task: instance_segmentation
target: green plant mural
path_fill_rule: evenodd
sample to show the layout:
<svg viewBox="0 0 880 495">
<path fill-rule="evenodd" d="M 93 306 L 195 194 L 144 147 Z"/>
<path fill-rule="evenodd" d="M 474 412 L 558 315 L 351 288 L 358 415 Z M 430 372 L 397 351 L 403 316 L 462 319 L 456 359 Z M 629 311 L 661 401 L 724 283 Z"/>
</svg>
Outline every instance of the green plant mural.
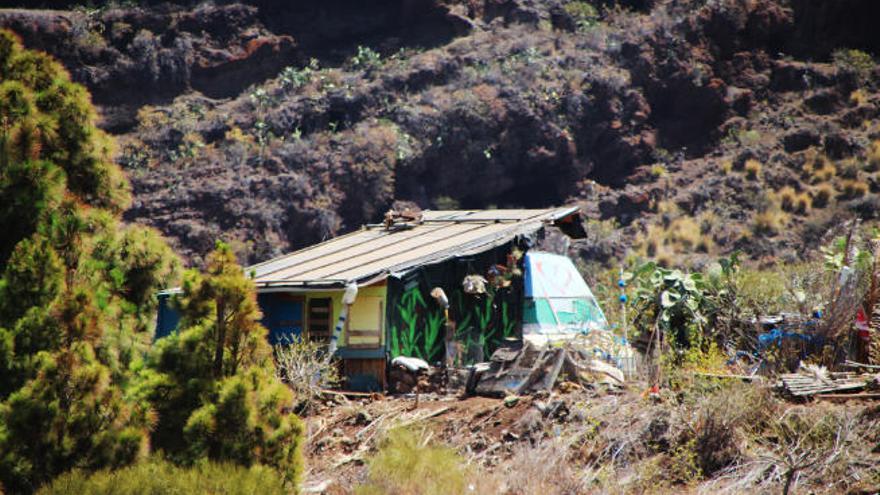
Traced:
<svg viewBox="0 0 880 495">
<path fill-rule="evenodd" d="M 419 334 L 418 322 L 419 324 L 418 306 L 425 307 L 425 302 L 417 286 L 409 289 L 402 294 L 400 301 L 397 305 L 398 315 L 403 324 L 400 328 L 396 325 L 392 325 L 390 335 L 392 347 L 392 352 L 394 356 L 422 357 L 418 347 Z"/>
<path fill-rule="evenodd" d="M 464 273 L 494 273 L 486 276 L 489 281 L 483 294 L 465 294 L 461 284 L 463 270 L 454 264 L 444 264 L 426 268 L 414 277 L 396 282 L 389 289 L 389 307 L 393 309 L 388 314 L 388 351 L 392 357 L 404 356 L 421 358 L 433 364 L 443 360 L 446 352 L 445 340 L 447 323 L 454 325 L 458 356 L 456 361 L 467 364 L 486 359 L 507 339 L 518 335 L 521 327 L 522 309 L 522 286 L 511 282 L 522 274 L 517 264 L 522 257 L 509 254 L 495 255 L 482 260 L 474 260 Z M 429 294 L 433 287 L 444 288 L 451 304 L 448 323 L 444 310 Z M 505 257 L 508 261 L 508 266 L 490 264 Z"/>
<path fill-rule="evenodd" d="M 487 359 L 502 343 L 505 339 L 515 337 L 520 323 L 520 317 L 516 314 L 514 305 L 505 299 L 510 295 L 508 289 L 498 289 L 490 288 L 487 293 L 479 296 L 467 296 L 458 290 L 454 296 L 456 313 L 461 316 L 456 327 L 455 341 L 464 343 L 466 348 L 479 347 L 482 351 L 483 359 Z"/>
<path fill-rule="evenodd" d="M 502 334 L 501 336 L 502 340 L 514 337 L 516 332 L 518 321 L 511 313 L 511 309 L 509 303 L 506 301 L 502 301 L 501 308 L 501 324 Z"/>
<path fill-rule="evenodd" d="M 443 351 L 443 331 L 445 324 L 445 318 L 442 311 L 438 310 L 429 313 L 425 319 L 424 346 L 423 344 L 424 355 L 423 359 L 442 357 Z"/>
<path fill-rule="evenodd" d="M 478 325 L 479 333 L 477 336 L 478 342 L 483 351 L 484 358 L 491 355 L 492 349 L 489 347 L 497 347 L 492 345 L 497 328 L 491 323 L 494 315 L 493 306 L 495 295 L 494 291 L 489 290 L 483 297 L 483 300 L 478 302 L 474 307 L 474 311 Z"/>
<path fill-rule="evenodd" d="M 391 353 L 393 357 L 401 356 L 416 357 L 431 362 L 441 359 L 443 352 L 443 332 L 445 320 L 442 310 L 430 307 L 422 293 L 418 284 L 404 291 L 400 297 L 400 301 L 396 306 L 400 325 L 390 324 L 390 335 Z"/>
</svg>

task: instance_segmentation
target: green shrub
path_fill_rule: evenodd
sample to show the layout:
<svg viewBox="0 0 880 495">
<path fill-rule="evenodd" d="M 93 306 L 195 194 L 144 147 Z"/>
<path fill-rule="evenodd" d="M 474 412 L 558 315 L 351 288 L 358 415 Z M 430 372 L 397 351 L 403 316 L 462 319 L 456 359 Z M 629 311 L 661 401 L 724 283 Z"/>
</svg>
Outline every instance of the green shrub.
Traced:
<svg viewBox="0 0 880 495">
<path fill-rule="evenodd" d="M 363 69 L 370 70 L 379 67 L 382 63 L 381 54 L 369 47 L 365 47 L 359 45 L 357 49 L 357 53 L 352 57 L 350 62 L 352 66 L 357 69 Z"/>
<path fill-rule="evenodd" d="M 164 461 L 153 460 L 114 471 L 105 470 L 90 474 L 77 470 L 64 474 L 39 491 L 39 495 L 60 495 L 79 494 L 102 495 L 197 495 L 201 494 L 220 495 L 276 494 L 281 495 L 289 493 L 285 488 L 281 476 L 272 469 L 257 465 L 247 468 L 229 464 L 205 463 L 189 468 L 182 468 Z"/>
<path fill-rule="evenodd" d="M 281 87 L 287 90 L 293 89 L 297 89 L 311 82 L 313 74 L 319 71 L 320 69 L 317 59 L 312 58 L 307 66 L 300 69 L 293 67 L 287 67 L 279 74 Z"/>
<path fill-rule="evenodd" d="M 786 274 L 779 270 L 772 269 L 768 270 L 745 268 L 736 273 L 735 284 L 739 300 L 743 310 L 759 315 L 773 314 L 789 308 L 785 308 L 786 298 Z"/>
<path fill-rule="evenodd" d="M 564 6 L 564 10 L 571 16 L 579 30 L 585 31 L 597 25 L 599 17 L 598 12 L 594 6 L 584 1 L 573 1 L 568 3 Z"/>
<path fill-rule="evenodd" d="M 132 395 L 150 401 L 160 420 L 151 433 L 152 448 L 160 450 L 171 460 L 187 465 L 207 460 L 232 462 L 246 466 L 261 464 L 276 468 L 286 480 L 296 487 L 303 471 L 301 450 L 303 427 L 296 415 L 285 413 L 293 401 L 292 393 L 276 376 L 266 330 L 259 322 L 260 315 L 253 281 L 246 276 L 228 245 L 219 242 L 217 249 L 208 256 L 205 275 L 191 269 L 185 276 L 181 294 L 174 301 L 182 315 L 179 333 L 162 339 L 139 373 Z"/>
<path fill-rule="evenodd" d="M 811 206 L 814 208 L 825 208 L 829 203 L 834 193 L 834 188 L 828 184 L 822 184 L 813 191 Z"/>
<path fill-rule="evenodd" d="M 431 445 L 418 435 L 406 429 L 397 429 L 391 431 L 369 464 L 368 482 L 355 490 L 356 495 L 429 495 L 442 493 L 451 495 L 467 493 L 468 468 L 465 460 L 451 448 Z"/>
<path fill-rule="evenodd" d="M 875 66 L 875 62 L 870 54 L 856 49 L 838 49 L 832 55 L 833 63 L 840 71 L 854 74 L 860 83 L 865 83 L 869 78 Z"/>
</svg>

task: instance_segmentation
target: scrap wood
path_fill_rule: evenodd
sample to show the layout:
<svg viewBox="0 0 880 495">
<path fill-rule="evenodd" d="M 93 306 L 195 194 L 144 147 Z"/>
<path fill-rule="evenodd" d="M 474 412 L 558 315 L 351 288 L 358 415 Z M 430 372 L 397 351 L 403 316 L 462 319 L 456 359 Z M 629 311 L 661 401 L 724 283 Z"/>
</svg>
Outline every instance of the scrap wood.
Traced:
<svg viewBox="0 0 880 495">
<path fill-rule="evenodd" d="M 324 480 L 319 482 L 314 482 L 310 484 L 306 484 L 303 488 L 303 493 L 325 493 L 332 484 L 334 480 Z"/>
<path fill-rule="evenodd" d="M 381 430 L 381 426 L 388 422 L 393 413 L 386 413 L 379 417 L 355 434 L 355 437 L 361 441 L 362 446 L 369 446 L 374 438 L 378 435 Z M 452 407 L 447 406 L 425 413 L 418 412 L 403 420 L 398 423 L 392 423 L 391 426 L 398 428 L 407 427 L 411 425 L 443 414 L 452 409 Z"/>
<path fill-rule="evenodd" d="M 880 399 L 880 393 L 858 393 L 854 394 L 817 394 L 816 397 L 820 399 L 833 400 L 846 400 L 857 399 L 876 400 Z"/>
<path fill-rule="evenodd" d="M 353 397 L 354 398 L 368 398 L 374 400 L 381 399 L 382 395 L 376 393 L 348 391 L 338 391 L 327 389 L 321 389 L 321 393 L 323 394 L 341 396 L 345 398 Z"/>
<path fill-rule="evenodd" d="M 504 445 L 500 442 L 496 442 L 475 455 L 468 461 L 470 462 L 474 462 L 478 461 L 484 457 L 501 448 Z"/>
<path fill-rule="evenodd" d="M 379 428 L 389 417 L 393 415 L 395 416 L 400 414 L 404 409 L 404 407 L 396 407 L 380 415 L 367 425 L 355 434 L 355 438 L 361 439 L 371 430 L 375 430 Z"/>
<path fill-rule="evenodd" d="M 564 349 L 558 348 L 543 352 L 532 367 L 526 379 L 513 390 L 513 395 L 522 395 L 528 390 L 534 388 L 538 390 L 550 390 L 554 384 L 561 370 L 566 354 Z M 547 366 L 552 364 L 551 368 L 548 371 Z"/>
<path fill-rule="evenodd" d="M 477 424 L 472 426 L 482 425 L 487 422 L 493 418 L 497 413 L 505 408 L 503 403 L 490 408 L 488 408 L 474 415 L 474 419 L 481 419 Z"/>
<path fill-rule="evenodd" d="M 320 418 L 320 423 L 318 427 L 313 431 L 308 433 L 307 443 L 308 445 L 312 444 L 313 440 L 326 429 L 328 423 L 323 419 L 325 418 Z"/>
<path fill-rule="evenodd" d="M 713 378 L 736 379 L 747 381 L 763 381 L 763 377 L 755 375 L 746 375 L 730 374 L 718 373 L 696 372 L 692 373 L 697 376 L 701 376 Z"/>
<path fill-rule="evenodd" d="M 407 420 L 406 420 L 399 424 L 394 426 L 400 427 L 404 427 L 409 426 L 415 423 L 429 419 L 443 414 L 447 412 L 453 408 L 451 407 L 447 406 L 438 409 L 434 411 L 427 414 L 421 414 Z"/>
<path fill-rule="evenodd" d="M 857 375 L 853 373 L 830 373 L 828 378 L 800 373 L 782 375 L 776 385 L 789 395 L 797 397 L 806 397 L 827 392 L 854 391 L 866 388 L 871 377 L 870 375 Z"/>
<path fill-rule="evenodd" d="M 355 462 L 362 462 L 364 458 L 362 452 L 357 452 L 350 455 L 345 455 L 340 458 L 333 464 L 332 469 L 336 469 L 344 465 Z"/>
<path fill-rule="evenodd" d="M 851 360 L 847 360 L 843 362 L 843 366 L 855 368 L 860 368 L 869 369 L 880 370 L 880 365 L 874 365 L 856 362 Z"/>
</svg>

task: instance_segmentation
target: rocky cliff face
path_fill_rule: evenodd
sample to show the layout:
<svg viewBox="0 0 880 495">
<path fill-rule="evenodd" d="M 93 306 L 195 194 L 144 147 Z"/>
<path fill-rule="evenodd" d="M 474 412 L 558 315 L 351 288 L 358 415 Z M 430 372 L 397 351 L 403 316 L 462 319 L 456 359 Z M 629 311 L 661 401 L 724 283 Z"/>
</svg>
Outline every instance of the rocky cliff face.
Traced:
<svg viewBox="0 0 880 495">
<path fill-rule="evenodd" d="M 829 2 L 766 0 L 582 2 L 547 0 L 436 1 L 432 0 L 286 2 L 255 0 L 251 2 L 202 5 L 188 2 L 96 10 L 0 11 L 0 24 L 16 30 L 30 46 L 46 49 L 61 58 L 76 78 L 89 86 L 104 115 L 104 126 L 121 137 L 119 160 L 128 169 L 137 198 L 127 218 L 157 226 L 196 262 L 218 236 L 239 241 L 251 262 L 372 222 L 397 199 L 428 207 L 536 207 L 580 200 L 595 219 L 615 219 L 601 235 L 575 247 L 587 258 L 622 256 L 628 247 L 651 257 L 682 250 L 694 262 L 741 247 L 755 257 L 791 256 L 816 244 L 824 228 L 847 216 L 874 217 L 877 188 L 874 161 L 880 167 L 875 68 L 870 56 L 880 48 L 880 37 L 870 24 L 879 7 L 872 0 Z"/>
</svg>

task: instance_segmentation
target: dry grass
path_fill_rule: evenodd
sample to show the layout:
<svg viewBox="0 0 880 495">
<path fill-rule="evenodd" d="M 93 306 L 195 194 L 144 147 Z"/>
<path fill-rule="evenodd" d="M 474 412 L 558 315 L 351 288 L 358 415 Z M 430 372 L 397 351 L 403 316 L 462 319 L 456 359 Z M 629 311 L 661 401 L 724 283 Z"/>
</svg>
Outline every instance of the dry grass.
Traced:
<svg viewBox="0 0 880 495">
<path fill-rule="evenodd" d="M 858 89 L 853 91 L 850 95 L 849 99 L 852 104 L 856 106 L 861 106 L 866 104 L 869 100 L 869 95 L 864 89 Z"/>
<path fill-rule="evenodd" d="M 814 189 L 812 193 L 811 207 L 820 209 L 828 206 L 835 192 L 834 188 L 828 184 L 821 184 Z"/>
<path fill-rule="evenodd" d="M 662 265 L 669 266 L 680 256 L 695 253 L 703 253 L 710 254 L 716 252 L 716 245 L 712 235 L 713 228 L 718 222 L 718 216 L 710 210 L 706 210 L 698 215 L 694 216 L 683 213 L 673 201 L 660 201 L 656 207 L 657 215 L 652 223 L 648 225 L 645 232 L 637 236 L 634 245 L 637 252 L 641 255 L 655 260 Z"/>
<path fill-rule="evenodd" d="M 802 215 L 806 214 L 809 210 L 811 205 L 812 200 L 809 194 L 805 192 L 800 192 L 797 196 L 794 203 L 794 207 L 793 212 Z"/>
<path fill-rule="evenodd" d="M 776 197 L 778 200 L 781 208 L 785 211 L 790 212 L 794 211 L 797 198 L 797 193 L 793 188 L 789 186 L 785 186 L 776 193 Z"/>
<path fill-rule="evenodd" d="M 774 235 L 780 233 L 789 222 L 789 215 L 780 208 L 774 206 L 765 210 L 754 214 L 751 227 L 753 232 L 760 235 Z"/>
<path fill-rule="evenodd" d="M 866 158 L 867 157 L 866 170 L 872 172 L 880 170 L 880 140 L 874 140 L 869 147 Z"/>
<path fill-rule="evenodd" d="M 760 178 L 763 166 L 760 161 L 754 159 L 750 159 L 745 162 L 744 167 L 745 176 L 751 180 L 757 180 Z"/>
<path fill-rule="evenodd" d="M 842 181 L 841 182 L 840 189 L 842 198 L 847 199 L 855 199 L 864 196 L 868 191 L 868 185 L 863 181 L 856 179 L 847 179 Z"/>
<path fill-rule="evenodd" d="M 828 161 L 816 163 L 816 167 L 812 168 L 811 175 L 811 181 L 815 184 L 825 183 L 830 181 L 837 175 L 837 170 L 835 166 Z"/>
<path fill-rule="evenodd" d="M 781 209 L 786 212 L 802 215 L 808 212 L 811 205 L 811 197 L 805 192 L 799 192 L 790 186 L 785 186 L 774 195 L 774 198 L 778 203 Z"/>
</svg>

